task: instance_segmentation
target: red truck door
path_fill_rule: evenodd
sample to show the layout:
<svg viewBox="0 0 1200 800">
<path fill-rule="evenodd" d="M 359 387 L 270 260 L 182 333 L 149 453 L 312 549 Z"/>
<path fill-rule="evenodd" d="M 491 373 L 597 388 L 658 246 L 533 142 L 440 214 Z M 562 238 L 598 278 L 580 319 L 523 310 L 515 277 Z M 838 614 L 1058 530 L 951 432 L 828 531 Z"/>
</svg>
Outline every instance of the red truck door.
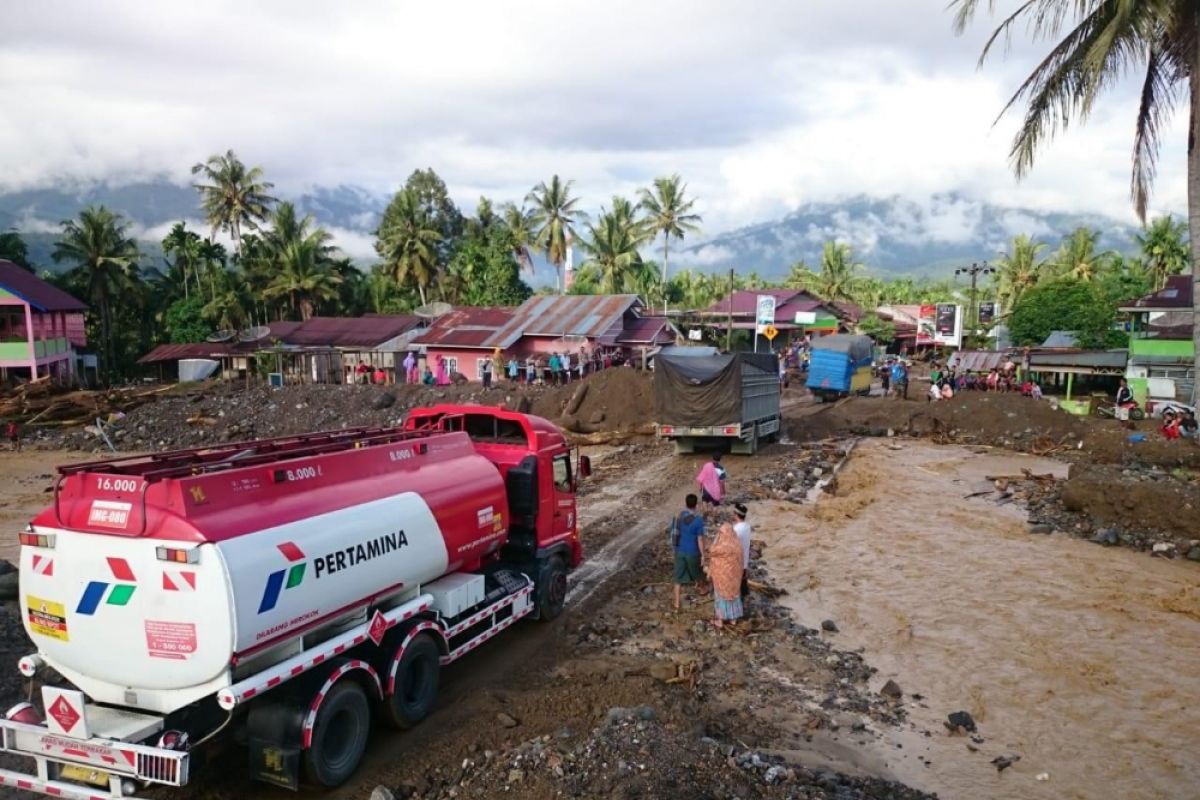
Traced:
<svg viewBox="0 0 1200 800">
<path fill-rule="evenodd" d="M 574 530 L 576 522 L 575 517 L 576 510 L 575 506 L 574 483 L 569 452 L 564 452 L 553 456 L 551 469 L 553 513 L 552 517 L 551 538 L 556 540 L 569 534 Z"/>
</svg>

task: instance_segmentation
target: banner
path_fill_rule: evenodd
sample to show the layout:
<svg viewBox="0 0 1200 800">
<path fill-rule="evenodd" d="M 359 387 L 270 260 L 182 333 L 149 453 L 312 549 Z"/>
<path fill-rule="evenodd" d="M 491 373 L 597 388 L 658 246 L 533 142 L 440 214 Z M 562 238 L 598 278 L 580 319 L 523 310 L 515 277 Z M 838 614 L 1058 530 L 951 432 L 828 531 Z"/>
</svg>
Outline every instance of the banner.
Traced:
<svg viewBox="0 0 1200 800">
<path fill-rule="evenodd" d="M 935 332 L 934 327 L 936 312 L 936 306 L 932 304 L 922 304 L 920 308 L 917 323 L 916 345 L 931 345 L 935 344 Z"/>
<path fill-rule="evenodd" d="M 961 347 L 963 317 L 960 306 L 953 304 L 937 304 L 934 321 L 934 343 L 954 347 Z"/>
<path fill-rule="evenodd" d="M 997 303 L 993 302 L 982 302 L 979 306 L 979 322 L 980 326 L 986 327 L 991 325 L 999 315 L 999 308 Z"/>
<path fill-rule="evenodd" d="M 758 295 L 757 300 L 756 325 L 756 332 L 761 334 L 767 326 L 772 325 L 775 321 L 776 299 L 773 295 Z"/>
</svg>

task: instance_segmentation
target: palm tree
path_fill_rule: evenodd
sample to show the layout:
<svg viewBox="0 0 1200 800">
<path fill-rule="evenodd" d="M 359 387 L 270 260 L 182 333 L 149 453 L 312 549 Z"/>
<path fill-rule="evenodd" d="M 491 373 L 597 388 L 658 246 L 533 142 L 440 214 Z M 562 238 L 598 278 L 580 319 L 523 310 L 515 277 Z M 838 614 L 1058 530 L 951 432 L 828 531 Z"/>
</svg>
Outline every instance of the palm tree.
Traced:
<svg viewBox="0 0 1200 800">
<path fill-rule="evenodd" d="M 0 232 L 0 258 L 11 261 L 27 269 L 32 270 L 27 246 L 20 234 L 16 230 Z"/>
<path fill-rule="evenodd" d="M 664 258 L 662 268 L 662 283 L 667 285 L 669 274 L 668 268 L 669 242 L 672 237 L 682 241 L 687 233 L 698 231 L 702 217 L 692 212 L 695 201 L 685 198 L 687 188 L 679 174 L 654 178 L 652 189 L 641 189 L 639 207 L 647 214 L 647 224 L 654 234 L 662 233 L 664 238 Z M 668 311 L 664 304 L 664 314 Z"/>
<path fill-rule="evenodd" d="M 535 231 L 534 246 L 545 253 L 548 261 L 555 267 L 558 291 L 563 292 L 562 271 L 569 243 L 574 235 L 575 226 L 586 220 L 586 215 L 576 208 L 579 199 L 569 196 L 573 181 L 562 182 L 557 174 L 552 176 L 549 184 L 541 182 L 527 195 L 526 200 L 534 206 L 532 224 Z"/>
<path fill-rule="evenodd" d="M 817 273 L 813 291 L 826 301 L 852 301 L 858 271 L 863 270 L 863 265 L 854 261 L 850 245 L 838 242 L 825 242 L 821 257 L 821 271 Z"/>
<path fill-rule="evenodd" d="M 1103 260 L 1109 254 L 1096 252 L 1096 247 L 1100 236 L 1099 232 L 1081 226 L 1065 237 L 1059 249 L 1052 258 L 1053 265 L 1059 277 L 1071 278 L 1084 282 L 1091 282 L 1097 275 Z"/>
<path fill-rule="evenodd" d="M 613 197 L 614 211 L 608 213 L 602 209 L 597 225 L 587 224 L 588 237 L 580 243 L 590 258 L 583 266 L 597 271 L 602 292 L 612 294 L 623 292 L 633 271 L 642 261 L 639 249 L 646 239 L 644 229 L 634 218 L 632 205 L 621 197 Z"/>
<path fill-rule="evenodd" d="M 1194 316 L 1200 313 L 1200 33 L 1200 5 L 1191 0 L 1027 0 L 1002 22 L 989 39 L 981 56 L 981 64 L 998 41 L 1006 41 L 1014 25 L 1025 21 L 1036 39 L 1057 40 L 1067 26 L 1071 26 L 1010 99 L 1004 111 L 1027 101 L 1024 119 L 1009 153 L 1018 177 L 1028 173 L 1042 144 L 1074 120 L 1086 121 L 1101 91 L 1119 83 L 1134 68 L 1145 70 L 1135 125 L 1131 195 L 1138 217 L 1145 222 L 1162 134 L 1177 100 L 1185 97 L 1189 115 L 1187 170 L 1190 246 L 1192 260 L 1195 370 L 1200 375 L 1200 326 Z M 993 10 L 993 0 L 952 0 L 957 9 L 955 28 L 961 33 L 982 5 Z"/>
<path fill-rule="evenodd" d="M 532 251 L 536 237 L 535 232 L 535 212 L 517 206 L 513 203 L 508 203 L 503 206 L 502 213 L 502 218 L 512 237 L 513 253 L 522 267 L 532 274 L 534 270 Z"/>
<path fill-rule="evenodd" d="M 55 245 L 52 256 L 56 263 L 67 263 L 84 274 L 87 282 L 90 303 L 98 311 L 106 374 L 114 365 L 112 318 L 112 303 L 136 285 L 138 280 L 137 263 L 139 257 L 136 242 L 128 233 L 129 225 L 120 214 L 114 213 L 103 206 L 90 206 L 81 212 L 78 220 L 63 220 L 61 238 Z"/>
<path fill-rule="evenodd" d="M 1145 228 L 1143 233 L 1135 235 L 1144 262 L 1153 277 L 1153 287 L 1155 291 L 1164 288 L 1169 276 L 1183 273 L 1186 268 L 1189 255 L 1186 225 L 1170 216 L 1161 216 L 1151 221 Z"/>
<path fill-rule="evenodd" d="M 210 301 L 216 296 L 216 277 L 225 274 L 227 255 L 225 246 L 208 238 L 201 241 L 199 245 L 198 254 L 203 270 L 208 276 L 210 288 Z"/>
<path fill-rule="evenodd" d="M 238 158 L 232 149 L 222 155 L 216 154 L 192 167 L 192 175 L 201 174 L 206 182 L 193 184 L 201 195 L 201 204 L 212 230 L 211 237 L 215 237 L 218 230 L 226 230 L 233 239 L 236 253 L 240 255 L 242 228 L 257 229 L 266 219 L 275 198 L 268 194 L 274 185 L 263 180 L 263 170 L 259 167 L 247 168 Z"/>
<path fill-rule="evenodd" d="M 194 232 L 187 230 L 185 222 L 181 221 L 174 224 L 161 243 L 164 256 L 174 256 L 174 264 L 168 262 L 168 266 L 179 273 L 185 299 L 189 298 L 189 277 L 194 278 L 198 293 L 200 289 L 199 266 L 200 257 L 200 236 Z"/>
<path fill-rule="evenodd" d="M 996 271 L 994 279 L 1001 308 L 1006 313 L 1012 311 L 1025 291 L 1037 284 L 1046 263 L 1038 258 L 1046 245 L 1035 241 L 1027 235 L 1021 234 L 1014 238 L 1008 252 L 1000 256 L 996 262 Z"/>
<path fill-rule="evenodd" d="M 313 218 L 309 216 L 299 217 L 293 204 L 285 201 L 278 206 L 272 218 L 272 228 L 263 238 L 272 263 L 272 277 L 263 294 L 266 298 L 287 297 L 293 310 L 299 312 L 303 321 L 312 317 L 316 304 L 336 298 L 342 277 L 334 271 L 332 237 L 326 230 L 313 226 Z"/>
<path fill-rule="evenodd" d="M 441 240 L 441 236 L 434 227 L 416 192 L 410 189 L 401 189 L 386 209 L 377 234 L 376 250 L 389 266 L 396 282 L 403 284 L 411 281 L 417 288 L 422 305 L 427 304 L 426 289 L 434 281 L 437 264 L 436 246 Z"/>
</svg>

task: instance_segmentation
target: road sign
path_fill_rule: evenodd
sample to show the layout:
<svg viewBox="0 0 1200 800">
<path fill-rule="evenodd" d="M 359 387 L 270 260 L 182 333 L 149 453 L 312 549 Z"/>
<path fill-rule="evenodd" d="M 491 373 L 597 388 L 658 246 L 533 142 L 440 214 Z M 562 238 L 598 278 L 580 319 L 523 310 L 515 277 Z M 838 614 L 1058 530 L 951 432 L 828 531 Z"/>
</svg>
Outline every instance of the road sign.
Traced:
<svg viewBox="0 0 1200 800">
<path fill-rule="evenodd" d="M 770 341 L 776 337 L 778 333 L 778 329 L 773 325 L 766 325 L 763 331 L 763 335 Z"/>
<path fill-rule="evenodd" d="M 775 322 L 776 298 L 772 295 L 761 295 L 757 297 L 756 310 L 756 326 L 759 333 L 763 332 L 766 326 L 773 324 Z"/>
</svg>

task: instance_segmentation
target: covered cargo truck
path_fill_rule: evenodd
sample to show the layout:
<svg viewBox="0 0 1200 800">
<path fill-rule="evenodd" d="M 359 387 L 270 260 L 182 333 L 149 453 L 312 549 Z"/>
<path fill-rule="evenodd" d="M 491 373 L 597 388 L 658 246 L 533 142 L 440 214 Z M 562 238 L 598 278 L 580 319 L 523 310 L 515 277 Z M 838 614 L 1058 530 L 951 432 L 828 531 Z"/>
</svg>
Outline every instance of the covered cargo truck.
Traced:
<svg viewBox="0 0 1200 800">
<path fill-rule="evenodd" d="M 823 402 L 854 394 L 869 394 L 872 381 L 872 366 L 874 354 L 874 344 L 870 337 L 861 335 L 837 334 L 817 338 L 812 341 L 812 349 L 806 385 L 810 392 Z"/>
<path fill-rule="evenodd" d="M 755 454 L 760 441 L 776 437 L 780 428 L 780 383 L 777 357 L 772 354 L 738 353 L 697 357 L 659 355 L 655 361 L 655 390 L 656 428 L 659 436 L 674 441 L 677 453 L 693 453 L 697 445 L 728 445 L 732 453 Z"/>
<path fill-rule="evenodd" d="M 402 729 L 420 722 L 435 703 L 439 667 L 459 659 L 523 617 L 555 617 L 564 606 L 567 572 L 581 561 L 575 502 L 576 477 L 588 471 L 585 457 L 575 462 L 558 428 L 543 419 L 495 408 L 444 406 L 413 410 L 402 428 L 364 428 L 100 461 L 60 468 L 51 505 L 22 533 L 20 589 L 22 620 L 38 651 L 18 663 L 40 705 L 19 703 L 0 720 L 0 750 L 34 760 L 32 774 L 0 769 L 0 784 L 66 798 L 124 798 L 151 784 L 185 785 L 206 741 L 233 730 L 246 745 L 254 777 L 294 789 L 303 775 L 315 786 L 335 786 L 348 779 L 361 758 L 374 716 Z"/>
</svg>

